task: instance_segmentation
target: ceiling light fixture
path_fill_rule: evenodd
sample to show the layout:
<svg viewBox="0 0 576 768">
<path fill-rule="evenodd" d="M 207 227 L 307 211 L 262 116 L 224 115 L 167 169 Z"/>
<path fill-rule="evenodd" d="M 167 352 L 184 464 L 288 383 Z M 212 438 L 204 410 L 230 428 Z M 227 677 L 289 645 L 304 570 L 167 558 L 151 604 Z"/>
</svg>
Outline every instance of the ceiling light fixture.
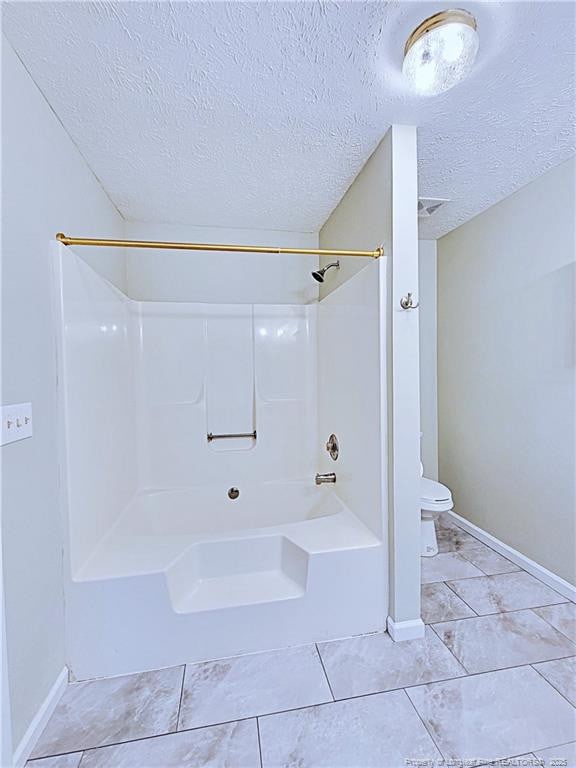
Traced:
<svg viewBox="0 0 576 768">
<path fill-rule="evenodd" d="M 415 91 L 423 95 L 436 95 L 453 87 L 468 75 L 474 63 L 479 45 L 476 20 L 473 15 L 462 9 L 444 10 L 424 20 L 412 33 L 406 43 L 404 52 L 403 73 Z"/>
</svg>

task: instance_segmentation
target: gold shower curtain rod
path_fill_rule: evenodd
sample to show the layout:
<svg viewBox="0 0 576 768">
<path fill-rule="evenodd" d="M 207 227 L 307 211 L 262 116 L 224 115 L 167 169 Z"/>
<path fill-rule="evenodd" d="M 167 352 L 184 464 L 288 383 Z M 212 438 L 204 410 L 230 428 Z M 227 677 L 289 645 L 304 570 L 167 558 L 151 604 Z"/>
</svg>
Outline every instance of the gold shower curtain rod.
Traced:
<svg viewBox="0 0 576 768">
<path fill-rule="evenodd" d="M 210 244 L 179 242 L 123 240 L 111 239 L 89 238 L 70 237 L 58 232 L 55 238 L 64 245 L 138 248 L 150 248 L 180 250 L 254 253 L 290 254 L 297 255 L 315 255 L 331 257 L 357 257 L 378 258 L 383 255 L 383 248 L 379 247 L 374 250 L 314 249 L 242 245 L 236 244 Z"/>
</svg>

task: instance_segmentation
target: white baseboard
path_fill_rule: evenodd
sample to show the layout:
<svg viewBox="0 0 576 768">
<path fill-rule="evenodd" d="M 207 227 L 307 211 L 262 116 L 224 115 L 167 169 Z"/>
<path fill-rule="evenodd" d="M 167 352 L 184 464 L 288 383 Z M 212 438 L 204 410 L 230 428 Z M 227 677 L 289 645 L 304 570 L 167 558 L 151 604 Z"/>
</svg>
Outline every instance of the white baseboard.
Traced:
<svg viewBox="0 0 576 768">
<path fill-rule="evenodd" d="M 568 599 L 576 602 L 576 587 L 539 564 L 467 520 L 463 518 L 454 512 L 445 513 L 450 516 L 459 527 L 468 532 L 517 565 Z"/>
<path fill-rule="evenodd" d="M 61 698 L 68 684 L 68 670 L 65 666 L 59 674 L 48 694 L 36 714 L 23 737 L 14 752 L 13 763 L 14 768 L 22 768 L 29 758 L 38 740 Z"/>
<path fill-rule="evenodd" d="M 425 631 L 425 626 L 421 618 L 412 620 L 396 622 L 388 615 L 387 622 L 387 629 L 390 636 L 395 642 L 423 638 Z"/>
</svg>

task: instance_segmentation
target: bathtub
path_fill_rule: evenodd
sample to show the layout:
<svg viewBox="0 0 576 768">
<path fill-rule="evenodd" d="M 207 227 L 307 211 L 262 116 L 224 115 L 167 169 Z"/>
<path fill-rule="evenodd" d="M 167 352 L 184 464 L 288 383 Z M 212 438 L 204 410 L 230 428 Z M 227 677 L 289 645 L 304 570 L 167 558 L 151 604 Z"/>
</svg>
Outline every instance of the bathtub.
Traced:
<svg viewBox="0 0 576 768">
<path fill-rule="evenodd" d="M 227 493 L 232 486 L 200 486 L 178 489 L 141 491 L 133 498 L 109 533 L 105 536 L 87 562 L 74 577 L 78 581 L 167 571 L 190 547 L 199 542 L 253 540 L 260 537 L 289 536 L 293 542 L 307 541 L 317 530 L 339 532 L 343 525 L 357 531 L 351 539 L 369 540 L 376 538 L 348 509 L 332 487 L 315 485 L 310 481 L 238 484 L 239 497 L 230 499 Z M 318 521 L 334 519 L 333 524 L 323 524 Z"/>
<path fill-rule="evenodd" d="M 272 482 L 193 487 L 184 489 L 148 491 L 137 495 L 127 508 L 119 524 L 119 532 L 126 535 L 134 534 L 155 536 L 174 535 L 219 535 L 230 531 L 269 527 L 309 520 L 338 513 L 344 508 L 344 504 L 332 489 L 316 486 L 309 480 L 305 482 Z M 228 495 L 229 488 L 237 488 L 239 496 L 232 500 Z"/>
<path fill-rule="evenodd" d="M 340 309 L 328 303 L 319 333 L 317 305 L 231 305 L 177 302 L 134 301 L 121 294 L 70 251 L 58 245 L 55 274 L 59 332 L 58 347 L 63 506 L 67 660 L 76 679 L 122 674 L 382 630 L 387 618 L 387 520 L 379 421 L 372 416 L 380 401 L 378 363 L 379 348 L 378 277 L 372 269 L 354 294 L 340 293 Z M 341 423 L 346 449 L 339 462 L 337 485 L 315 486 L 313 473 L 332 466 L 320 450 L 330 413 L 330 429 Z M 359 379 L 354 365 L 341 369 L 341 338 L 351 347 L 353 364 L 370 361 L 371 393 L 349 407 L 348 388 Z M 257 440 L 208 442 L 207 432 L 251 431 L 257 425 Z M 227 496 L 232 485 L 240 490 L 237 500 Z M 240 406 L 246 417 L 236 426 Z M 243 386 L 230 387 L 234 375 Z"/>
<path fill-rule="evenodd" d="M 80 676 L 127 673 L 126 660 L 133 658 L 133 671 L 257 650 L 384 629 L 386 612 L 384 542 L 368 529 L 339 497 L 336 486 L 316 486 L 309 480 L 289 482 L 238 483 L 239 497 L 230 499 L 227 484 L 142 492 L 132 499 L 115 525 L 73 579 L 70 598 L 79 616 L 83 616 L 82 632 L 85 640 L 75 661 Z"/>
</svg>

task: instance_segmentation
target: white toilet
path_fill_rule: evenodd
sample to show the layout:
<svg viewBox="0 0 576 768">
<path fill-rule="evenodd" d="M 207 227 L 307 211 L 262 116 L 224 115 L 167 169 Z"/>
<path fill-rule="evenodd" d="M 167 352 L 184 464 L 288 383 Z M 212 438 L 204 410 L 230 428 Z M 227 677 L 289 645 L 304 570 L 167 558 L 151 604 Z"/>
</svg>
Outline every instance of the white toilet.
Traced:
<svg viewBox="0 0 576 768">
<path fill-rule="evenodd" d="M 435 556 L 438 552 L 438 547 L 435 526 L 435 521 L 440 513 L 452 510 L 453 504 L 451 493 L 447 487 L 423 476 L 423 467 L 421 462 L 421 501 L 421 555 L 427 557 Z"/>
</svg>

